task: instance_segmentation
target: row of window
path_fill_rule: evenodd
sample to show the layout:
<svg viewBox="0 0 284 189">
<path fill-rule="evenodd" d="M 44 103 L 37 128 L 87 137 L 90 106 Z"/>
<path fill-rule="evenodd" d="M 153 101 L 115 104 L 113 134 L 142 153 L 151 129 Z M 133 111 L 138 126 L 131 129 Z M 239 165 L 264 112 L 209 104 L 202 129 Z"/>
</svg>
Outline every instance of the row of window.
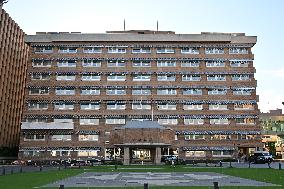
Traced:
<svg viewBox="0 0 284 189">
<path fill-rule="evenodd" d="M 186 125 L 202 125 L 205 123 L 205 119 L 201 118 L 183 118 L 183 124 Z M 82 125 L 99 125 L 100 123 L 100 119 L 98 118 L 80 118 L 79 122 L 81 126 Z M 209 123 L 212 125 L 229 125 L 230 123 L 230 119 L 228 118 L 216 118 L 212 119 L 209 119 Z M 176 118 L 159 118 L 157 122 L 161 125 L 178 125 L 178 119 Z M 255 123 L 255 118 L 234 118 L 236 124 L 239 125 L 243 125 L 241 124 L 248 125 L 254 125 Z M 106 118 L 105 120 L 105 124 L 126 124 L 126 119 L 122 118 Z M 132 119 L 132 121 L 142 121 L 149 120 L 151 119 Z M 33 121 L 31 122 L 38 121 L 38 120 L 34 119 L 29 119 L 26 121 Z M 63 120 L 66 121 L 66 119 Z M 40 120 L 40 121 L 44 121 L 42 120 Z"/>
<path fill-rule="evenodd" d="M 184 139 L 187 140 L 206 140 L 204 139 L 211 140 L 231 140 L 233 135 L 229 134 L 225 134 L 211 135 L 204 135 L 196 134 L 193 134 L 189 135 L 184 135 Z M 235 135 L 237 136 L 237 140 L 249 140 L 258 139 L 258 136 L 256 135 Z"/>
<path fill-rule="evenodd" d="M 54 105 L 54 109 L 57 110 L 74 110 L 75 105 L 73 104 L 75 103 L 61 102 L 55 102 Z M 31 110 L 47 110 L 50 104 L 46 103 L 29 102 L 28 105 L 28 109 Z M 83 110 L 98 110 L 102 107 L 100 107 L 100 103 L 95 103 L 89 102 L 91 103 L 80 103 L 80 109 Z M 126 103 L 116 103 L 110 102 L 112 103 L 106 103 L 106 109 L 109 110 L 126 110 Z M 153 106 L 149 103 L 143 103 L 135 102 L 137 103 L 132 103 L 132 109 L 135 110 L 151 110 Z M 157 109 L 160 110 L 177 110 L 177 104 L 169 103 L 171 104 L 165 103 L 161 104 L 157 104 Z M 204 104 L 183 104 L 183 110 L 204 110 L 203 105 Z M 254 105 L 252 104 L 234 104 L 234 110 L 254 110 Z M 209 104 L 208 110 L 229 110 L 227 104 Z"/>
<path fill-rule="evenodd" d="M 71 150 L 51 150 L 50 152 L 50 156 L 55 157 L 71 157 Z M 94 157 L 98 156 L 98 151 L 96 150 L 78 150 L 80 151 L 76 152 L 78 157 Z M 29 151 L 24 151 L 23 154 L 24 157 L 36 157 L 45 156 L 45 152 L 44 151 L 28 150 Z"/>
<path fill-rule="evenodd" d="M 172 54 L 176 53 L 177 49 L 176 48 L 168 47 L 157 47 L 154 51 L 158 54 Z M 178 50 L 182 54 L 200 54 L 200 48 L 196 47 L 183 47 Z M 51 46 L 44 46 L 42 47 L 34 47 L 34 52 L 37 53 L 52 53 L 56 50 Z M 205 54 L 224 54 L 224 48 L 216 47 L 207 47 L 209 48 L 205 48 Z M 95 47 L 89 46 L 91 47 L 83 47 L 82 53 L 103 53 L 103 47 Z M 58 47 L 58 53 L 76 53 L 80 52 L 78 47 Z M 236 47 L 234 48 L 229 48 L 229 54 L 248 54 L 250 49 L 246 48 Z M 140 54 L 151 53 L 152 49 L 149 47 L 143 47 L 139 48 L 132 48 L 130 52 L 134 54 Z M 127 47 L 108 47 L 107 49 L 107 53 L 127 53 L 128 51 Z"/>
<path fill-rule="evenodd" d="M 185 157 L 190 157 L 188 158 L 197 157 L 206 157 L 206 154 L 210 153 L 210 151 L 186 151 L 185 153 Z M 231 157 L 233 155 L 233 151 L 223 150 L 221 151 L 212 151 L 211 154 L 213 157 Z"/>
<path fill-rule="evenodd" d="M 46 140 L 46 136 L 44 135 L 35 135 L 31 134 L 33 135 L 25 135 L 24 137 L 24 141 L 44 141 Z M 51 141 L 71 141 L 71 135 L 52 135 L 50 136 Z M 98 141 L 99 139 L 99 135 L 79 135 L 78 138 L 79 141 Z"/>
<path fill-rule="evenodd" d="M 97 60 L 87 59 L 82 61 L 82 67 L 101 67 L 102 65 L 102 60 Z M 61 60 L 57 62 L 56 63 L 57 67 L 76 67 L 78 63 L 76 60 Z M 52 61 L 50 60 L 44 60 L 38 59 L 40 60 L 33 60 L 32 65 L 34 67 L 52 67 Z M 106 67 L 126 67 L 127 63 L 126 60 L 108 60 L 106 65 L 108 66 Z M 153 63 L 149 60 L 133 60 L 132 63 L 132 67 L 151 67 Z M 162 61 L 157 61 L 156 64 L 157 67 L 174 67 L 178 66 L 176 61 L 164 60 Z M 249 63 L 249 61 L 239 60 L 234 60 L 230 61 L 230 66 L 233 67 L 248 67 Z M 206 68 L 207 67 L 224 67 L 226 66 L 225 61 L 205 61 Z M 200 67 L 200 61 L 192 61 L 188 60 L 190 61 L 181 61 L 180 64 L 181 67 Z"/>
<path fill-rule="evenodd" d="M 75 81 L 76 79 L 76 75 L 74 74 L 57 74 L 56 76 L 56 80 L 59 81 Z M 101 81 L 101 75 L 95 74 L 82 74 L 81 77 L 81 81 Z M 131 75 L 132 79 L 132 81 L 151 81 L 152 74 L 136 74 L 135 75 Z M 108 74 L 107 77 L 107 81 L 126 81 L 126 74 Z M 231 80 L 234 81 L 250 81 L 251 79 L 249 74 L 234 74 L 232 75 L 231 76 Z M 158 74 L 157 77 L 157 81 L 176 81 L 176 75 L 170 74 Z M 181 80 L 184 81 L 201 81 L 201 75 L 194 75 L 184 74 L 182 75 L 181 76 Z M 51 76 L 48 74 L 42 74 L 35 73 L 31 75 L 31 79 L 34 80 L 50 80 Z M 207 81 L 226 81 L 226 75 L 207 75 Z"/>
<path fill-rule="evenodd" d="M 50 91 L 50 89 L 46 88 L 32 88 L 34 89 L 29 89 L 29 94 L 32 95 L 48 95 Z M 236 89 L 232 89 L 233 95 L 252 95 L 255 90 L 253 89 L 240 88 Z M 75 95 L 75 89 L 56 88 L 55 90 L 55 94 L 58 95 Z M 156 95 L 176 95 L 178 94 L 178 90 L 176 89 L 157 89 Z M 100 89 L 95 89 L 89 88 L 91 89 L 80 89 L 80 94 L 83 95 L 98 95 L 102 94 Z M 182 94 L 185 95 L 201 95 L 205 92 L 201 89 L 182 89 Z M 226 95 L 229 90 L 227 89 L 207 89 L 207 94 L 210 95 Z M 106 95 L 126 95 L 126 89 L 106 89 Z M 152 90 L 150 89 L 132 89 L 132 95 L 152 95 Z"/>
</svg>

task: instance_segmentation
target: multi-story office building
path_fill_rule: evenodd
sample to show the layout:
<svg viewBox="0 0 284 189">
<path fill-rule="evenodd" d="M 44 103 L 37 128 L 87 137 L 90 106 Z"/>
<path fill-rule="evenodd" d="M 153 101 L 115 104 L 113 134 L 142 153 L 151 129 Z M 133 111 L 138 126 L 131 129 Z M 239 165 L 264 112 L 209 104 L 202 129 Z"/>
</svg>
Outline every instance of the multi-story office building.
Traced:
<svg viewBox="0 0 284 189">
<path fill-rule="evenodd" d="M 26 75 L 28 55 L 28 47 L 24 41 L 24 33 L 15 22 L 9 15 L 2 7 L 3 2 L 4 1 L 0 0 L 0 156 L 16 156 L 19 143 L 21 118 L 24 102 L 24 92 Z"/>
<path fill-rule="evenodd" d="M 176 34 L 170 31 L 135 31 L 114 31 L 103 34 L 57 33 L 38 33 L 34 35 L 28 35 L 25 40 L 31 48 L 31 52 L 28 67 L 28 74 L 26 90 L 26 103 L 23 122 L 20 149 L 20 157 L 26 159 L 30 158 L 49 159 L 108 157 L 114 154 L 124 157 L 124 164 L 135 162 L 141 160 L 159 163 L 161 154 L 178 154 L 180 158 L 188 159 L 195 158 L 225 158 L 240 155 L 262 146 L 258 116 L 259 112 L 257 104 L 255 69 L 253 65 L 254 56 L 251 49 L 256 43 L 256 36 L 247 36 L 243 33 L 212 33 L 190 34 Z"/>
</svg>

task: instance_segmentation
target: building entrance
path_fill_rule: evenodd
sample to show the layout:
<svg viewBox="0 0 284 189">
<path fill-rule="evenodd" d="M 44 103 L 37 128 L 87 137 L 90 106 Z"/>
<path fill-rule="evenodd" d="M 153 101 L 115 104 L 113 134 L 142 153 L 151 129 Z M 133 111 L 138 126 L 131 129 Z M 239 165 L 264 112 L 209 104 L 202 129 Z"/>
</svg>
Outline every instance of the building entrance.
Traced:
<svg viewBox="0 0 284 189">
<path fill-rule="evenodd" d="M 143 162 L 148 163 L 146 162 L 151 163 L 153 163 L 152 157 L 153 155 L 153 151 L 152 154 L 150 149 L 131 149 L 131 163 L 145 163 Z"/>
</svg>

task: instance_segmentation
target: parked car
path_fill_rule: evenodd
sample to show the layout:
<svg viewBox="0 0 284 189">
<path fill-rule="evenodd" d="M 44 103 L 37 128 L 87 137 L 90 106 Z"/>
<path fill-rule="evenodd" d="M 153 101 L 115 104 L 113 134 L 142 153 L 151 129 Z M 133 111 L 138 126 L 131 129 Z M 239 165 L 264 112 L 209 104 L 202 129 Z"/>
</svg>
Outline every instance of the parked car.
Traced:
<svg viewBox="0 0 284 189">
<path fill-rule="evenodd" d="M 164 162 L 177 161 L 178 159 L 179 158 L 175 155 L 163 155 L 161 158 L 161 162 Z"/>
<path fill-rule="evenodd" d="M 272 156 L 269 152 L 265 151 L 255 151 L 253 155 L 249 157 L 249 161 L 255 163 L 269 163 L 273 161 L 273 157 Z"/>
<path fill-rule="evenodd" d="M 20 160 L 16 160 L 12 162 L 11 165 L 25 165 L 25 161 Z"/>
</svg>

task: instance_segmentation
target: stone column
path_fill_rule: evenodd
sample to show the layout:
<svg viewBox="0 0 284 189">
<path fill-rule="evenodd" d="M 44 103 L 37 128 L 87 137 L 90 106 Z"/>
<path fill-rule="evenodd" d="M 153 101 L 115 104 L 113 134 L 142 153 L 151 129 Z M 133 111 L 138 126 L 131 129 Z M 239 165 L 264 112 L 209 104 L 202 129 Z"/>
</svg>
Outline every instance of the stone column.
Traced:
<svg viewBox="0 0 284 189">
<path fill-rule="evenodd" d="M 160 164 L 161 162 L 161 147 L 156 147 L 155 161 L 155 164 Z"/>
<path fill-rule="evenodd" d="M 124 147 L 124 160 L 123 164 L 125 165 L 129 165 L 130 163 L 129 147 Z"/>
</svg>

